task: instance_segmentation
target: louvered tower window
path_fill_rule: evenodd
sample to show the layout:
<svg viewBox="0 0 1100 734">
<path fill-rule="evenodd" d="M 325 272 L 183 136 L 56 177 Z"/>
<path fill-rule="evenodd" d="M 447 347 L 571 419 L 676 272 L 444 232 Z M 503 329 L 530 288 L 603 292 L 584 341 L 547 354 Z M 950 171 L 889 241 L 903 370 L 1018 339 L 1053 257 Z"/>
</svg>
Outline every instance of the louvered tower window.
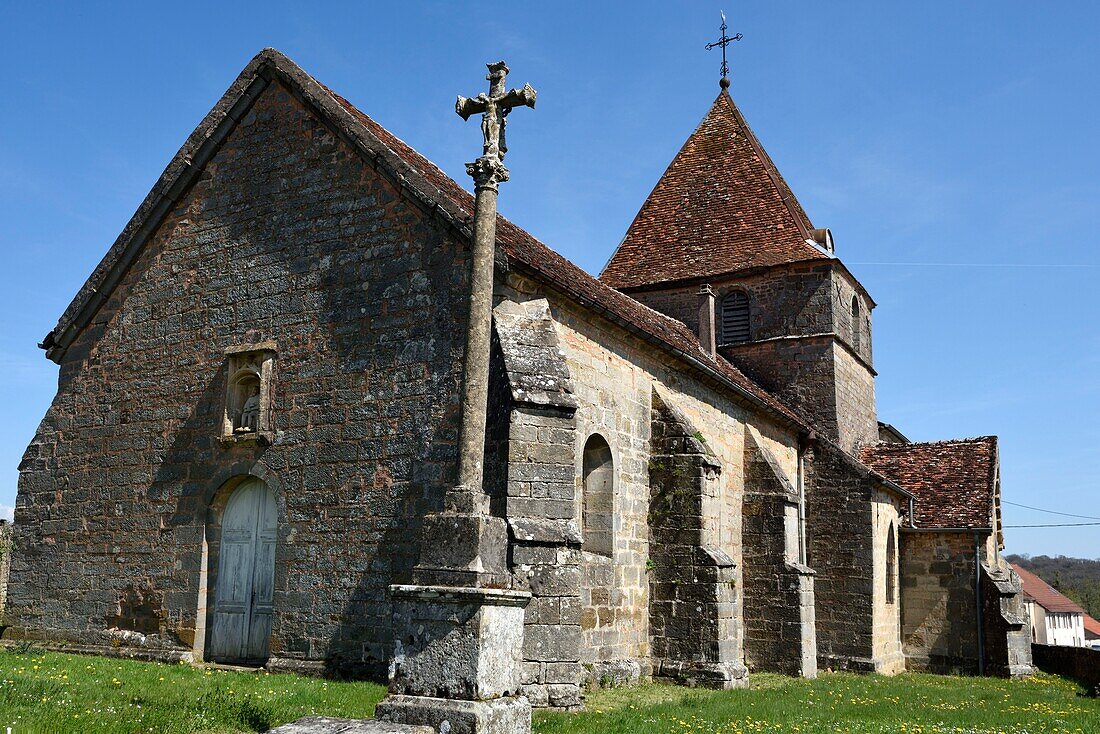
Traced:
<svg viewBox="0 0 1100 734">
<path fill-rule="evenodd" d="M 860 313 L 860 305 L 858 296 L 853 295 L 851 305 L 852 344 L 855 351 L 859 352 L 861 344 L 861 339 L 862 325 Z"/>
<path fill-rule="evenodd" d="M 722 302 L 721 313 L 721 344 L 732 344 L 750 341 L 750 305 L 748 295 L 741 291 L 734 291 L 726 295 Z"/>
</svg>

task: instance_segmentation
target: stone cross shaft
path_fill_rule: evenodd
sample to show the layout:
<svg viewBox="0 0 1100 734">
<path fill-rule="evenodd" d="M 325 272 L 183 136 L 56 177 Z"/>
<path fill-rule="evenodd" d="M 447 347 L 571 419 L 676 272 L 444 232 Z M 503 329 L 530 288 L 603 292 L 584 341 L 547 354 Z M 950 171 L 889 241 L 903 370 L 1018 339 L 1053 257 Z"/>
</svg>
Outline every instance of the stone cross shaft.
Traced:
<svg viewBox="0 0 1100 734">
<path fill-rule="evenodd" d="M 488 64 L 489 94 L 482 93 L 472 99 L 458 96 L 456 111 L 464 120 L 477 113 L 482 113 L 483 155 L 466 167 L 475 184 L 474 242 L 472 252 L 471 283 L 462 402 L 462 420 L 460 437 L 458 486 L 448 495 L 446 511 L 451 512 L 483 514 L 488 513 L 488 499 L 482 492 L 489 368 L 498 183 L 508 180 L 508 172 L 502 161 L 506 148 L 504 131 L 506 115 L 516 106 L 535 107 L 536 91 L 529 85 L 506 92 L 507 65 L 503 61 Z"/>
</svg>

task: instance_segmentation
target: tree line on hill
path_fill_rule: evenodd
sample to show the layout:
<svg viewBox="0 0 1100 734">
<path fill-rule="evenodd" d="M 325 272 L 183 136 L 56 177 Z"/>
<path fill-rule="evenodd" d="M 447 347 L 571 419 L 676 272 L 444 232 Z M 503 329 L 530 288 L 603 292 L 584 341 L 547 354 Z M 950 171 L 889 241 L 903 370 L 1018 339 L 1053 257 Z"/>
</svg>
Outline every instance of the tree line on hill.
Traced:
<svg viewBox="0 0 1100 734">
<path fill-rule="evenodd" d="M 1010 562 L 1016 564 L 1038 576 L 1058 591 L 1083 607 L 1090 616 L 1100 619 L 1100 559 L 1085 559 L 1060 556 L 1051 557 L 1046 555 L 1031 556 L 1027 554 L 1010 554 L 1005 557 Z"/>
</svg>

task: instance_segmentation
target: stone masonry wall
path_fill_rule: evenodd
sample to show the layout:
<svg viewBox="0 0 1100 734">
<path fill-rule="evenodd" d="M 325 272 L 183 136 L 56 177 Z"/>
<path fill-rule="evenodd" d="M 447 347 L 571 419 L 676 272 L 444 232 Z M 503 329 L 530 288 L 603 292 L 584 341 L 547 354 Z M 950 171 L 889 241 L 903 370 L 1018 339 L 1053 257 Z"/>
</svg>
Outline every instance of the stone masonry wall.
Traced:
<svg viewBox="0 0 1100 734">
<path fill-rule="evenodd" d="M 815 585 L 818 664 L 820 668 L 874 670 L 876 666 L 874 643 L 875 558 L 873 523 L 874 481 L 856 468 L 854 460 L 826 442 L 817 441 L 806 464 L 807 524 L 807 565 L 816 571 Z"/>
<path fill-rule="evenodd" d="M 874 375 L 841 344 L 834 343 L 832 347 L 833 371 L 835 387 L 836 420 L 838 441 L 842 448 L 854 454 L 858 453 L 860 446 L 878 443 L 878 425 Z"/>
<path fill-rule="evenodd" d="M 873 364 L 871 313 L 871 305 L 867 297 L 856 285 L 853 278 L 839 269 L 834 269 L 831 274 L 833 305 L 832 310 L 834 331 L 840 340 L 861 360 L 869 366 Z M 852 318 L 852 299 L 858 300 L 859 311 L 857 320 Z"/>
<path fill-rule="evenodd" d="M 800 499 L 797 485 L 789 481 L 775 466 L 776 462 L 767 449 L 761 447 L 750 428 L 746 448 L 746 484 L 743 527 L 745 660 L 750 670 L 776 672 L 813 678 L 817 671 L 814 571 L 800 562 L 799 511 Z"/>
<path fill-rule="evenodd" d="M 603 436 L 611 447 L 615 466 L 615 551 L 611 560 L 585 553 L 581 587 L 587 590 L 582 601 L 582 651 L 591 681 L 627 681 L 649 673 L 648 588 L 649 532 L 648 528 L 651 395 L 654 385 L 667 392 L 704 436 L 724 468 L 721 476 L 717 516 L 710 519 L 718 533 L 720 549 L 739 564 L 741 556 L 741 509 L 744 481 L 744 423 L 751 420 L 792 482 L 797 473 L 797 438 L 697 377 L 649 345 L 524 274 L 510 273 L 506 289 L 508 297 L 520 302 L 536 298 L 548 298 L 578 398 L 575 475 L 579 483 L 581 449 L 594 432 Z"/>
<path fill-rule="evenodd" d="M 811 419 L 815 427 L 827 436 L 835 439 L 839 434 L 839 430 L 834 353 L 835 343 L 830 335 L 794 339 L 782 339 L 746 343 L 719 348 L 720 353 L 743 370 L 747 374 L 787 404 L 802 409 Z"/>
<path fill-rule="evenodd" d="M 899 581 L 901 566 L 900 543 L 900 524 L 901 498 L 880 490 L 874 492 L 872 505 L 874 556 L 873 575 L 874 600 L 873 627 L 873 653 L 877 672 L 893 674 L 904 671 L 905 663 L 901 639 L 901 610 L 902 604 Z M 888 568 L 888 541 L 893 543 L 894 568 L 892 574 Z"/>
<path fill-rule="evenodd" d="M 8 582 L 10 567 L 14 526 L 6 521 L 0 521 L 0 630 L 4 625 L 4 614 L 6 606 Z"/>
<path fill-rule="evenodd" d="M 977 634 L 974 591 L 975 577 L 974 534 L 926 531 L 906 531 L 902 537 L 902 629 L 904 649 L 908 669 L 945 673 L 977 673 Z"/>
<path fill-rule="evenodd" d="M 740 618 L 737 607 L 737 569 L 730 555 L 718 549 L 719 527 L 711 520 L 718 512 L 721 466 L 700 433 L 684 414 L 657 391 L 653 396 L 652 453 L 649 468 L 651 492 L 649 513 L 650 545 L 650 629 L 655 675 L 693 685 L 727 689 L 746 685 L 747 675 L 738 645 Z"/>
<path fill-rule="evenodd" d="M 717 296 L 717 303 L 732 290 L 743 290 L 750 297 L 750 331 L 754 341 L 786 336 L 819 334 L 832 332 L 834 302 L 830 266 L 817 261 L 784 266 L 745 276 L 723 280 L 717 279 L 710 283 Z M 684 322 L 694 330 L 698 330 L 698 300 L 699 284 L 665 290 L 631 292 L 632 297 L 659 311 Z"/>
<path fill-rule="evenodd" d="M 779 397 L 810 414 L 819 428 L 838 441 L 845 450 L 855 451 L 861 444 L 878 440 L 871 344 L 870 302 L 849 275 L 827 263 L 812 262 L 785 266 L 733 279 L 712 281 L 718 312 L 723 297 L 734 289 L 747 293 L 750 299 L 750 343 L 723 346 L 720 334 L 716 340 L 725 355 Z M 680 320 L 698 331 L 699 285 L 660 290 L 632 292 L 633 296 L 655 309 Z M 855 339 L 851 306 L 853 297 L 859 301 L 859 340 Z"/>
<path fill-rule="evenodd" d="M 277 497 L 279 516 L 271 655 L 276 662 L 383 671 L 392 643 L 388 584 L 404 579 L 418 556 L 417 519 L 439 504 L 443 487 L 453 481 L 467 254 L 440 224 L 412 205 L 278 83 L 272 83 L 259 97 L 197 181 L 168 215 L 103 309 L 66 353 L 57 394 L 21 463 L 17 516 L 21 527 L 12 566 L 9 607 L 12 635 L 107 644 L 138 616 L 149 646 L 201 651 L 203 622 L 196 610 L 212 599 L 217 567 L 204 565 L 204 529 L 225 498 L 226 481 L 251 473 L 264 479 Z M 219 443 L 226 382 L 225 349 L 261 341 L 274 342 L 273 442 Z"/>
</svg>

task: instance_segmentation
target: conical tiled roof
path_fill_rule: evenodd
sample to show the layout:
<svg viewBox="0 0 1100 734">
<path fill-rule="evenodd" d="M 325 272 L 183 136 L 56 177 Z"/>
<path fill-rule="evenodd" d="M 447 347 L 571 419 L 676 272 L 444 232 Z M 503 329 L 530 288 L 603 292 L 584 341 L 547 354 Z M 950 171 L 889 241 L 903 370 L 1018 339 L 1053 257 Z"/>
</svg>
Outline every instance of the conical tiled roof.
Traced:
<svg viewBox="0 0 1100 734">
<path fill-rule="evenodd" d="M 825 253 L 806 241 L 812 237 L 813 225 L 728 94 L 724 89 L 658 182 L 631 225 L 623 241 L 600 276 L 605 283 L 617 288 L 629 288 L 676 280 L 710 276 L 799 261 L 829 258 Z"/>
</svg>

